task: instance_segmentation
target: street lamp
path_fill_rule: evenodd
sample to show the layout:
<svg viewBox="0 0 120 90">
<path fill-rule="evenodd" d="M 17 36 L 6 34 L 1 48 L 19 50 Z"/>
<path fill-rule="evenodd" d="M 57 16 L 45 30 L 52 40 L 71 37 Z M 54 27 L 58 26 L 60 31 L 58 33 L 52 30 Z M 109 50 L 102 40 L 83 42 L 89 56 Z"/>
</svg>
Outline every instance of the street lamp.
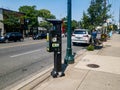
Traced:
<svg viewBox="0 0 120 90">
<path fill-rule="evenodd" d="M 71 0 L 68 0 L 67 5 L 67 44 L 66 55 L 64 59 L 64 63 L 67 64 L 75 63 L 74 62 L 74 56 L 72 54 L 71 41 L 71 33 L 72 35 L 71 28 Z"/>
</svg>

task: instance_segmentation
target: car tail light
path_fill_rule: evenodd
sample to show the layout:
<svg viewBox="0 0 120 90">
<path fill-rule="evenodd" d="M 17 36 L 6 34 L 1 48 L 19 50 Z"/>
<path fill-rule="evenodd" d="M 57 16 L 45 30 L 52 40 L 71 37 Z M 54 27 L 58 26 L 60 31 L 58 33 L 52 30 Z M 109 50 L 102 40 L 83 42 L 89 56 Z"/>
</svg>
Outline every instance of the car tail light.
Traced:
<svg viewBox="0 0 120 90">
<path fill-rule="evenodd" d="M 83 37 L 90 37 L 88 35 L 84 35 Z"/>
</svg>

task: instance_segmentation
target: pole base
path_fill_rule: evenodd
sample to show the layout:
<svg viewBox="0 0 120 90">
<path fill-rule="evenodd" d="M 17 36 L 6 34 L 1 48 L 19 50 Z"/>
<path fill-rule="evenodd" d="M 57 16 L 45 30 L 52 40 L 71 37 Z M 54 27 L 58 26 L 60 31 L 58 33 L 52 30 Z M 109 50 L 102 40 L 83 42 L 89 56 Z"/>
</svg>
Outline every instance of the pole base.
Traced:
<svg viewBox="0 0 120 90">
<path fill-rule="evenodd" d="M 55 78 L 65 76 L 64 72 L 57 72 L 53 70 L 51 73 L 52 77 Z"/>
<path fill-rule="evenodd" d="M 74 56 L 72 55 L 70 56 L 66 56 L 64 60 L 64 64 L 73 64 L 74 62 Z"/>
</svg>

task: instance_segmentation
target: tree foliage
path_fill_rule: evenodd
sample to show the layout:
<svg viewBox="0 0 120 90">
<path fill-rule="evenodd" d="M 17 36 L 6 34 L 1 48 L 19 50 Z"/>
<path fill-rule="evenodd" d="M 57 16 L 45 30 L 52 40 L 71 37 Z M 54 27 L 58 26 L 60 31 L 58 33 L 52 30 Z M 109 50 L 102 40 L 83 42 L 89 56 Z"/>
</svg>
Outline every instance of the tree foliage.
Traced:
<svg viewBox="0 0 120 90">
<path fill-rule="evenodd" d="M 73 32 L 74 30 L 75 29 L 79 27 L 79 26 L 78 22 L 76 20 L 72 20 L 71 23 L 71 27 Z M 64 22 L 65 31 L 67 31 L 67 17 L 65 17 L 62 19 Z"/>
<path fill-rule="evenodd" d="M 82 22 L 80 22 L 81 27 L 84 28 L 84 29 L 89 28 L 90 22 L 89 17 L 84 11 L 83 13 L 83 17 Z"/>
<path fill-rule="evenodd" d="M 55 19 L 56 18 L 53 14 L 52 15 L 50 11 L 45 9 L 40 9 L 42 10 L 38 10 L 38 16 L 40 17 L 44 17 L 42 18 L 49 19 L 47 18 L 51 19 Z"/>
<path fill-rule="evenodd" d="M 100 25 L 104 25 L 103 24 L 107 19 L 111 17 L 112 16 L 107 13 L 109 12 L 111 5 L 109 4 L 107 5 L 105 1 L 106 0 L 91 0 L 91 1 L 90 5 L 87 11 L 87 13 L 83 12 L 82 24 L 83 26 L 81 27 L 85 28 L 89 28 L 90 29 Z"/>
<path fill-rule="evenodd" d="M 36 11 L 36 6 L 21 6 L 19 9 L 19 11 L 25 13 L 25 17 L 26 21 L 29 21 L 27 23 L 29 27 L 34 27 L 39 26 L 47 28 L 46 29 L 50 26 L 52 26 L 48 24 L 50 23 L 48 23 L 45 21 L 44 21 L 39 24 L 38 23 L 37 18 L 40 17 L 44 18 L 45 19 L 55 19 L 56 18 L 53 14 L 52 15 L 50 11 L 45 9 L 37 10 Z"/>
<path fill-rule="evenodd" d="M 40 9 L 42 10 L 38 10 L 38 17 L 41 17 L 45 19 L 55 19 L 56 18 L 53 14 L 52 15 L 50 11 L 45 9 Z M 45 21 L 43 21 L 38 25 L 41 27 L 45 27 L 43 28 L 49 29 L 51 26 L 51 24 Z"/>
<path fill-rule="evenodd" d="M 52 27 L 51 23 L 44 21 L 40 23 L 39 26 L 42 27 L 46 28 L 47 30 L 51 28 Z"/>
<path fill-rule="evenodd" d="M 38 15 L 36 8 L 36 6 L 21 6 L 19 9 L 19 11 L 25 13 L 25 17 L 24 15 L 25 21 L 27 21 L 29 27 L 34 27 L 38 25 L 37 20 L 37 13 Z"/>
<path fill-rule="evenodd" d="M 78 22 L 76 20 L 72 20 L 72 30 L 76 29 L 78 26 Z"/>
</svg>

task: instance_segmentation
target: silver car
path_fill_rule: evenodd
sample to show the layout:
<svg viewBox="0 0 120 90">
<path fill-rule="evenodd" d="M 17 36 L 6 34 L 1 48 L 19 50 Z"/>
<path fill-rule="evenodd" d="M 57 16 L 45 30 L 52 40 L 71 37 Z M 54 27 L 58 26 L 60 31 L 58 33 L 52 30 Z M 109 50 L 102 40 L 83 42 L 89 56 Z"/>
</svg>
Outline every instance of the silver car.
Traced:
<svg viewBox="0 0 120 90">
<path fill-rule="evenodd" d="M 75 29 L 72 35 L 72 41 L 73 45 L 77 43 L 81 43 L 90 44 L 91 36 L 91 35 L 87 29 Z"/>
</svg>

